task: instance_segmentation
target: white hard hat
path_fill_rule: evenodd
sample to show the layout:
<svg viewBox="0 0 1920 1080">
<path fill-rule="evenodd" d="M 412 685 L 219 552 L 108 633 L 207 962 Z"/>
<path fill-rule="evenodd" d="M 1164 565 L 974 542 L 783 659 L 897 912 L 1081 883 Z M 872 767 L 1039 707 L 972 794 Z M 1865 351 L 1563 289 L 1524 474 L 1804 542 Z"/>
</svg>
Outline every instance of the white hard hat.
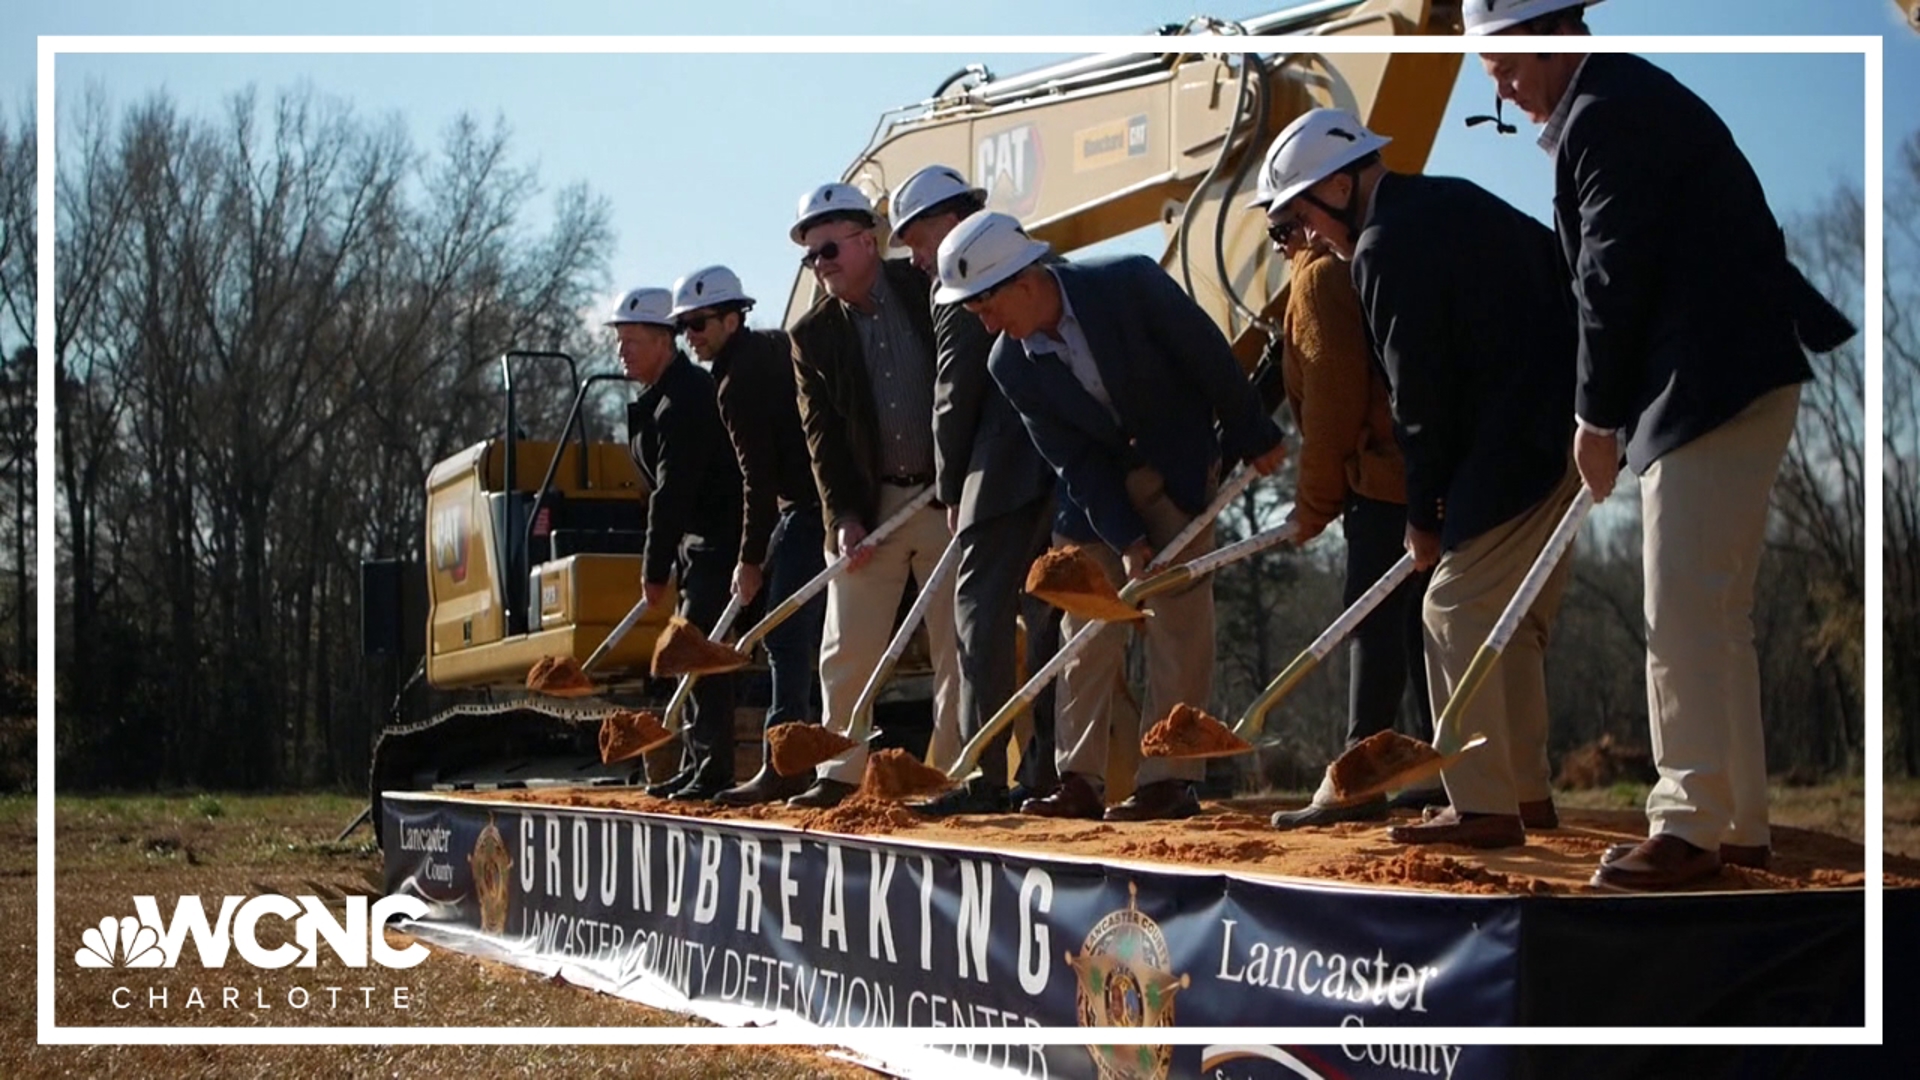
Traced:
<svg viewBox="0 0 1920 1080">
<path fill-rule="evenodd" d="M 1259 175 L 1256 196 L 1248 205 L 1267 209 L 1286 204 L 1317 183 L 1371 153 L 1389 144 L 1392 140 L 1369 131 L 1354 114 L 1344 109 L 1318 108 L 1301 115 L 1286 127 L 1269 147 Z"/>
<path fill-rule="evenodd" d="M 803 236 L 807 229 L 819 219 L 831 214 L 844 213 L 862 214 L 871 222 L 877 220 L 871 201 L 855 186 L 842 182 L 834 182 L 821 185 L 802 197 L 799 203 L 795 222 L 790 230 L 790 237 L 795 244 L 803 244 Z"/>
<path fill-rule="evenodd" d="M 736 274 L 724 265 L 714 265 L 697 270 L 677 280 L 672 289 L 672 308 L 668 315 L 674 319 L 696 310 L 727 304 L 753 305 L 755 301 L 744 294 L 742 286 Z"/>
<path fill-rule="evenodd" d="M 671 316 L 672 294 L 667 288 L 641 287 L 629 291 L 622 297 L 613 314 L 603 325 L 644 324 L 672 328 L 675 324 Z"/>
<path fill-rule="evenodd" d="M 1049 244 L 1031 239 L 1014 217 L 997 212 L 981 211 L 970 216 L 951 231 L 939 245 L 937 259 L 939 286 L 933 296 L 935 303 L 948 304 L 960 302 L 998 285 L 1037 261 L 1050 251 Z"/>
<path fill-rule="evenodd" d="M 928 165 L 917 171 L 896 187 L 889 197 L 889 211 L 894 238 L 915 219 L 936 205 L 961 195 L 970 195 L 984 205 L 988 195 L 984 189 L 969 186 L 962 175 L 949 165 Z"/>
<path fill-rule="evenodd" d="M 1477 36 L 1496 34 L 1537 17 L 1566 9 L 1587 6 L 1600 0 L 1464 0 L 1462 12 L 1466 35 Z"/>
</svg>

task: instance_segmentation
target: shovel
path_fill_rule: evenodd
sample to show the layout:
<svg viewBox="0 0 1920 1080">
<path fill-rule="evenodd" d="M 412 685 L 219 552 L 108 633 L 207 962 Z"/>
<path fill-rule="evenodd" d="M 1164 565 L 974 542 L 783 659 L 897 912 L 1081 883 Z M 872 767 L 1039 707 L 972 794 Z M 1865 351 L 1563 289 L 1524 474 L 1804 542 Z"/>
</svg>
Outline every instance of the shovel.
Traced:
<svg viewBox="0 0 1920 1080">
<path fill-rule="evenodd" d="M 1231 730 L 1231 735 L 1241 746 L 1205 752 L 1164 755 L 1181 760 L 1229 756 L 1251 751 L 1264 729 L 1266 718 L 1275 705 L 1290 693 L 1363 621 L 1403 582 L 1414 573 L 1413 557 L 1410 553 L 1403 556 L 1372 586 L 1339 616 L 1263 690 Z"/>
<path fill-rule="evenodd" d="M 660 721 L 661 731 L 641 747 L 639 753 L 645 753 L 664 745 L 679 737 L 682 725 L 680 719 L 694 683 L 699 676 L 689 674 L 681 679 Z M 737 595 L 731 597 L 714 626 L 712 639 L 721 639 L 729 632 L 743 605 Z"/>
<path fill-rule="evenodd" d="M 948 775 L 956 781 L 970 779 L 987 747 L 1098 634 L 1113 625 L 1105 621 L 1094 621 L 1081 628 L 969 740 Z M 1174 591 L 1211 572 L 1297 536 L 1297 529 L 1290 521 L 1193 560 L 1130 583 L 1117 594 L 1120 601 L 1131 607 L 1162 593 Z M 1191 524 L 1161 552 L 1158 562 L 1172 557 L 1200 531 Z M 1215 512 L 1225 507 L 1216 500 Z"/>
<path fill-rule="evenodd" d="M 1034 563 L 1026 591 L 1047 603 L 1079 618 L 1110 622 L 1144 619 L 1146 614 L 1132 604 L 1123 601 L 1102 569 L 1075 547 L 1048 553 Z M 1220 488 L 1211 504 L 1184 527 L 1147 569 L 1153 570 L 1176 556 L 1258 477 L 1256 470 L 1243 466 Z M 1060 565 L 1063 561 L 1076 564 L 1068 573 L 1069 582 L 1056 587 L 1045 584 L 1046 568 Z"/>
<path fill-rule="evenodd" d="M 938 592 L 957 567 L 960 554 L 960 544 L 957 536 L 949 542 L 862 690 L 853 708 L 847 730 L 843 733 L 831 733 L 846 741 L 844 745 L 815 760 L 790 757 L 776 765 L 776 771 L 783 775 L 795 775 L 845 756 L 848 751 L 865 744 L 872 731 L 873 709 L 878 696 Z"/>
</svg>

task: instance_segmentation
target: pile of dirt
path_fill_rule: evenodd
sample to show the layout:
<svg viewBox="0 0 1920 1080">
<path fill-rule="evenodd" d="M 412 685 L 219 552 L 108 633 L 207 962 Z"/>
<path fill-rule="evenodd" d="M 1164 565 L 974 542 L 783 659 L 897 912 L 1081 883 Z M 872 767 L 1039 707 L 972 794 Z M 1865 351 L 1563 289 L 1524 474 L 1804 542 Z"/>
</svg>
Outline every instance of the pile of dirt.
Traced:
<svg viewBox="0 0 1920 1080">
<path fill-rule="evenodd" d="M 1405 849 L 1386 857 L 1348 858 L 1319 867 L 1309 876 L 1330 878 L 1347 882 L 1400 886 L 1438 886 L 1449 892 L 1508 895 L 1540 895 L 1569 891 L 1564 887 L 1533 877 L 1503 873 L 1417 847 Z"/>
<path fill-rule="evenodd" d="M 863 789 L 837 806 L 828 809 L 806 811 L 796 824 L 803 831 L 817 831 L 861 835 L 883 835 L 909 830 L 925 823 L 922 818 L 891 800 L 870 795 Z"/>
<path fill-rule="evenodd" d="M 656 642 L 651 664 L 652 675 L 661 678 L 729 673 L 746 666 L 750 659 L 731 647 L 709 641 L 703 632 L 683 617 L 673 616 Z"/>
<path fill-rule="evenodd" d="M 1272 840 L 1248 839 L 1233 841 L 1209 840 L 1176 840 L 1165 838 L 1153 838 L 1144 840 L 1127 840 L 1116 845 L 1115 854 L 1185 865 L 1201 863 L 1256 863 L 1286 851 L 1284 846 Z"/>
<path fill-rule="evenodd" d="M 530 691 L 547 695 L 572 697 L 593 693 L 596 687 L 576 659 L 571 656 L 544 656 L 530 670 L 526 680 L 526 688 Z"/>
<path fill-rule="evenodd" d="M 895 748 L 879 751 L 869 756 L 859 795 L 875 799 L 899 799 L 936 794 L 952 786 L 947 774 L 926 765 L 905 750 Z"/>
<path fill-rule="evenodd" d="M 1144 618 L 1144 612 L 1122 602 L 1105 570 L 1078 544 L 1047 551 L 1031 565 L 1025 586 L 1027 592 L 1047 603 L 1077 617 L 1110 621 L 1135 620 Z"/>
<path fill-rule="evenodd" d="M 1201 710 L 1183 703 L 1175 705 L 1168 715 L 1155 724 L 1141 740 L 1141 754 L 1147 757 L 1172 757 L 1211 756 L 1249 751 L 1253 748 L 1217 719 Z"/>
<path fill-rule="evenodd" d="M 641 756 L 647 749 L 668 739 L 670 735 L 658 715 L 650 710 L 633 711 L 620 709 L 603 719 L 598 736 L 599 751 L 603 764 L 611 764 Z"/>
<path fill-rule="evenodd" d="M 1328 772 L 1334 797 L 1338 800 L 1351 799 L 1412 766 L 1439 758 L 1439 754 L 1432 746 L 1389 729 L 1369 737 L 1345 752 L 1330 765 Z"/>
<path fill-rule="evenodd" d="M 1611 734 L 1604 734 L 1599 739 L 1574 749 L 1563 756 L 1555 783 L 1562 790 L 1572 790 L 1606 788 L 1622 782 L 1651 784 L 1657 780 L 1657 772 L 1652 763 L 1650 750 L 1640 746 L 1628 746 L 1615 741 Z"/>
<path fill-rule="evenodd" d="M 775 772 L 782 776 L 796 776 L 812 770 L 818 765 L 839 755 L 855 745 L 853 741 L 818 724 L 799 722 L 791 722 L 778 725 L 766 731 L 770 762 Z"/>
</svg>

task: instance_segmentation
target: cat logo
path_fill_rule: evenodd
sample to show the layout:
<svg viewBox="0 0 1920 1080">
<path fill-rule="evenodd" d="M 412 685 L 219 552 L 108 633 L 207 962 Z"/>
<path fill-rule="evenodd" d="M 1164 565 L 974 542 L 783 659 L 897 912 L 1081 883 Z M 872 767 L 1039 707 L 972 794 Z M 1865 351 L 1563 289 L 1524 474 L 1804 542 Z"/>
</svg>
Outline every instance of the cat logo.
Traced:
<svg viewBox="0 0 1920 1080">
<path fill-rule="evenodd" d="M 1172 974 L 1169 945 L 1157 924 L 1137 909 L 1137 884 L 1129 882 L 1129 908 L 1109 914 L 1093 927 L 1078 954 L 1068 953 L 1064 957 L 1076 976 L 1079 1020 L 1082 1027 L 1171 1027 L 1174 1022 L 1174 994 L 1190 985 L 1190 976 Z M 1087 1047 L 1102 1080 L 1166 1080 L 1169 1074 L 1172 1048 L 1168 1045 Z"/>
<path fill-rule="evenodd" d="M 455 502 L 434 511 L 430 533 L 430 543 L 435 571 L 447 572 L 454 582 L 463 582 L 466 576 L 469 541 L 469 514 L 465 503 Z"/>
<path fill-rule="evenodd" d="M 988 208 L 1024 219 L 1038 206 L 1044 163 L 1041 142 L 1033 124 L 1022 124 L 1003 131 L 982 136 L 977 143 L 974 174 L 989 193 Z"/>
</svg>

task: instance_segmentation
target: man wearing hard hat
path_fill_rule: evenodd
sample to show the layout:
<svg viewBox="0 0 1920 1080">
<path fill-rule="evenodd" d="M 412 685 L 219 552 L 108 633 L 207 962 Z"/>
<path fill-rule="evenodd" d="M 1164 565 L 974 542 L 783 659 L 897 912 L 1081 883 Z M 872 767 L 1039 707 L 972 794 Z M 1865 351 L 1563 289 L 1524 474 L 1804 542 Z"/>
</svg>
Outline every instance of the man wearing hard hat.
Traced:
<svg viewBox="0 0 1920 1080">
<path fill-rule="evenodd" d="M 732 590 L 744 606 L 764 592 L 768 606 L 778 604 L 824 570 L 822 522 L 797 409 L 790 345 L 784 332 L 747 329 L 745 320 L 754 303 L 730 268 L 717 265 L 696 270 L 675 282 L 671 316 L 697 358 L 710 365 L 721 413 L 741 472 L 743 505 L 739 557 L 732 574 Z M 825 601 L 818 596 L 765 638 L 772 688 L 763 731 L 787 722 L 813 722 L 812 693 Z M 715 801 L 725 805 L 755 805 L 797 796 L 809 785 L 804 778 L 784 778 L 773 770 L 763 741 L 762 767 L 751 780 L 716 795 Z"/>
<path fill-rule="evenodd" d="M 726 605 L 730 579 L 739 548 L 741 512 L 740 477 L 720 416 L 712 378 L 676 348 L 671 291 L 661 288 L 639 288 L 626 294 L 607 323 L 616 329 L 619 357 L 628 376 L 647 387 L 628 411 L 632 453 L 649 488 L 642 585 L 650 605 L 664 604 L 669 580 L 678 574 L 680 615 L 702 629 L 710 629 Z M 683 767 L 673 778 L 649 788 L 647 793 L 687 801 L 711 799 L 734 784 L 733 716 L 735 700 L 733 677 L 703 677 L 694 690 L 684 731 Z"/>
<path fill-rule="evenodd" d="M 859 188 L 830 182 L 803 196 L 790 234 L 825 295 L 790 327 L 800 415 L 832 552 L 851 552 L 877 525 L 917 498 L 935 481 L 935 450 L 932 432 L 935 350 L 928 279 L 906 260 L 883 260 L 873 206 Z M 863 686 L 884 652 L 900 599 L 908 580 L 928 581 L 950 538 L 943 508 L 928 504 L 875 551 L 861 551 L 829 587 L 820 661 L 826 723 L 845 731 Z M 936 596 L 925 615 L 935 679 L 933 732 L 927 755 L 929 764 L 943 768 L 958 758 L 958 667 L 951 582 Z M 865 772 L 866 748 L 862 746 L 819 768 L 817 782 L 789 804 L 804 807 L 832 807 L 855 791 Z"/>
<path fill-rule="evenodd" d="M 1713 110 L 1663 70 L 1632 54 L 1488 53 L 1481 58 L 1501 101 L 1511 101 L 1543 128 L 1539 142 L 1555 162 L 1555 221 L 1578 315 L 1575 461 L 1597 500 L 1612 492 L 1622 460 L 1641 478 L 1650 737 L 1660 779 L 1648 796 L 1649 840 L 1605 853 L 1593 883 L 1618 889 L 1662 889 L 1714 878 L 1723 862 L 1764 867 L 1770 852 L 1765 751 L 1751 611 L 1771 487 L 1794 429 L 1801 383 L 1813 377 L 1804 351 L 1836 348 L 1855 330 L 1788 261 L 1783 236 L 1753 169 Z M 1465 0 L 1466 33 L 1585 36 L 1584 0 Z"/>
<path fill-rule="evenodd" d="M 1026 567 L 1046 549 L 1053 515 L 1053 474 L 987 370 L 987 357 L 993 341 L 976 316 L 957 303 L 942 303 L 933 307 L 938 358 L 933 415 L 937 490 L 962 549 L 957 570 L 955 614 L 961 673 L 960 734 L 968 741 L 1016 690 L 1017 619 Z M 888 202 L 894 239 L 911 250 L 914 265 L 927 274 L 936 272 L 938 244 L 965 218 L 984 208 L 985 191 L 969 186 L 956 169 L 936 163 L 914 173 L 892 192 Z M 931 815 L 1007 812 L 1009 805 L 1005 736 L 981 757 L 981 777 L 916 808 Z"/>
<path fill-rule="evenodd" d="M 997 337 L 988 367 L 1060 480 L 1060 543 L 1082 543 L 1112 577 L 1142 577 L 1156 556 L 1210 501 L 1219 478 L 1223 439 L 1214 433 L 1217 418 L 1229 453 L 1270 474 L 1283 455 L 1281 432 L 1261 407 L 1218 327 L 1154 262 L 1139 256 L 1042 265 L 1049 246 L 1030 239 L 1013 218 L 992 212 L 975 214 L 949 233 L 938 248 L 939 303 L 963 304 Z M 1058 790 L 1022 805 L 1023 814 L 1128 821 L 1187 817 L 1200 809 L 1191 784 L 1203 775 L 1203 761 L 1148 758 L 1140 765 L 1134 794 L 1110 808 L 1103 806 L 1110 706 L 1125 647 L 1124 635 L 1101 634 L 1065 672 L 1057 709 Z M 1205 707 L 1211 696 L 1215 628 L 1210 577 L 1148 602 L 1146 715 L 1158 716 L 1178 704 Z M 1175 559 L 1189 559 L 1212 549 L 1211 522 Z M 1086 623 L 1068 613 L 1061 630 L 1069 638 Z"/>
<path fill-rule="evenodd" d="M 1405 543 L 1419 569 L 1434 569 L 1423 606 L 1430 693 L 1438 715 L 1579 488 L 1569 457 L 1574 341 L 1571 306 L 1557 280 L 1552 235 L 1544 226 L 1464 179 L 1394 174 L 1379 159 L 1387 143 L 1346 110 L 1322 108 L 1300 116 L 1277 136 L 1262 167 L 1271 228 L 1300 228 L 1348 261 L 1376 351 L 1392 390 L 1393 417 L 1406 462 L 1407 520 Z M 1435 732 L 1435 748 L 1450 754 L 1477 732 L 1490 736 L 1491 747 L 1470 754 L 1442 775 L 1452 805 L 1418 824 L 1395 826 L 1389 834 L 1400 842 L 1506 847 L 1525 843 L 1525 829 L 1556 827 L 1546 752 L 1547 708 L 1542 659 L 1570 565 L 1563 557 L 1518 628 L 1487 685 L 1454 724 Z"/>
</svg>

